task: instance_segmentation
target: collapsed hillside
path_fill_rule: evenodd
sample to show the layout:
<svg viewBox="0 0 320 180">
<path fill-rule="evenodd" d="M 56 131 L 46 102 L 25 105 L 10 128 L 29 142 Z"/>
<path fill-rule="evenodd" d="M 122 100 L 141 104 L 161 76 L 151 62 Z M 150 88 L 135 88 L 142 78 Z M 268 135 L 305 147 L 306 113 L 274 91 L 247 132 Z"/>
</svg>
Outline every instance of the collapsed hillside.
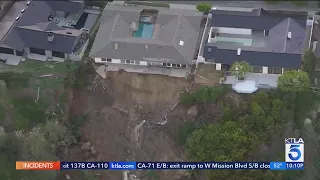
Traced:
<svg viewBox="0 0 320 180">
<path fill-rule="evenodd" d="M 133 73 L 119 72 L 108 72 L 107 78 L 104 80 L 96 76 L 91 86 L 84 90 L 74 92 L 73 96 L 72 111 L 74 115 L 87 115 L 87 120 L 85 124 L 82 128 L 82 144 L 73 148 L 63 160 L 76 161 L 188 161 L 185 147 L 186 139 L 195 128 L 201 127 L 201 124 L 210 123 L 216 124 L 220 123 L 226 107 L 235 109 L 241 107 L 243 102 L 250 102 L 251 96 L 241 96 L 232 92 L 225 95 L 215 103 L 200 103 L 193 105 L 178 105 L 167 117 L 167 124 L 161 125 L 167 110 L 174 106 L 181 94 L 190 87 L 191 80 L 164 76 L 152 75 L 142 75 Z M 288 121 L 271 134 L 266 142 L 254 142 L 260 146 L 250 152 L 251 159 L 258 161 L 267 160 L 281 160 L 284 151 L 283 139 L 286 137 L 294 137 L 299 136 L 301 131 L 295 126 L 295 121 Z M 191 174 L 187 171 L 180 170 L 178 171 L 144 171 L 128 172 L 130 176 L 140 180 L 157 179 L 183 179 L 192 178 Z M 95 179 L 121 179 L 125 177 L 124 172 L 116 171 L 96 171 Z M 75 172 L 65 172 L 73 179 L 80 175 Z M 308 179 L 313 179 L 317 176 L 313 173 Z M 201 177 L 192 177 L 198 179 Z"/>
</svg>

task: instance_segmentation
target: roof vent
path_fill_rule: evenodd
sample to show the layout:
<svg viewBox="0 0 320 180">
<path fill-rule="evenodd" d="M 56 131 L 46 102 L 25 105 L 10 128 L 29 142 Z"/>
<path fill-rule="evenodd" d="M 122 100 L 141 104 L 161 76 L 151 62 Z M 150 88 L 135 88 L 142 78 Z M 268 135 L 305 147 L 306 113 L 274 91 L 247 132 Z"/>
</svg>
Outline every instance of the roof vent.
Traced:
<svg viewBox="0 0 320 180">
<path fill-rule="evenodd" d="M 148 44 L 145 44 L 145 49 L 148 49 Z"/>
<path fill-rule="evenodd" d="M 72 34 L 72 32 L 66 32 L 66 34 Z"/>
<path fill-rule="evenodd" d="M 132 30 L 136 31 L 137 30 L 137 26 L 136 22 L 131 22 L 130 27 Z"/>
<path fill-rule="evenodd" d="M 28 5 L 32 2 L 30 1 L 28 1 L 27 4 Z"/>
<path fill-rule="evenodd" d="M 20 16 L 19 16 L 15 18 L 16 21 L 19 20 Z"/>
<path fill-rule="evenodd" d="M 24 13 L 25 9 L 23 9 L 22 8 L 21 13 Z"/>
<path fill-rule="evenodd" d="M 241 53 L 241 48 L 238 48 L 237 51 L 237 52 L 238 57 Z"/>
<path fill-rule="evenodd" d="M 288 39 L 292 39 L 291 38 L 292 33 L 290 32 L 288 32 L 287 37 Z"/>
<path fill-rule="evenodd" d="M 184 41 L 180 41 L 179 44 L 179 45 L 183 46 L 184 45 Z"/>
<path fill-rule="evenodd" d="M 48 33 L 47 37 L 49 42 L 53 42 L 54 36 L 55 35 L 51 32 L 48 32 Z"/>
<path fill-rule="evenodd" d="M 118 43 L 114 43 L 114 49 L 116 49 L 117 51 L 118 47 Z"/>
</svg>

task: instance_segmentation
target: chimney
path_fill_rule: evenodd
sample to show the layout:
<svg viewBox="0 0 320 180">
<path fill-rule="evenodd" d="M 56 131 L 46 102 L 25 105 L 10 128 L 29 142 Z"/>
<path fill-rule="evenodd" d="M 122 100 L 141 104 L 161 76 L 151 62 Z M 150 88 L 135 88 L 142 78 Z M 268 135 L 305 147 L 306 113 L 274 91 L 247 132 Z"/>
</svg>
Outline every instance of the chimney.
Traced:
<svg viewBox="0 0 320 180">
<path fill-rule="evenodd" d="M 288 32 L 287 37 L 289 39 L 291 39 L 291 32 Z"/>
<path fill-rule="evenodd" d="M 114 49 L 117 50 L 118 48 L 118 43 L 114 43 Z"/>
<path fill-rule="evenodd" d="M 53 42 L 54 38 L 54 34 L 52 32 L 48 32 L 48 33 L 47 37 L 49 42 Z"/>
<path fill-rule="evenodd" d="M 237 51 L 237 52 L 238 57 L 241 53 L 241 48 L 238 48 Z"/>
</svg>

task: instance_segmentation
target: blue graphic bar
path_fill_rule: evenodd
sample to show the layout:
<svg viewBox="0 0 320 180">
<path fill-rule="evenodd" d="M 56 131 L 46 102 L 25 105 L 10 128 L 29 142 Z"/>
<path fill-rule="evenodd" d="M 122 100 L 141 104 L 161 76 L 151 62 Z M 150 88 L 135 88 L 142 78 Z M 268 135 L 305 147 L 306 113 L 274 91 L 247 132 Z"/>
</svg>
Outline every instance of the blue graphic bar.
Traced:
<svg viewBox="0 0 320 180">
<path fill-rule="evenodd" d="M 286 170 L 286 163 L 284 162 L 270 162 L 270 170 Z"/>
<path fill-rule="evenodd" d="M 304 170 L 304 162 L 286 162 L 286 170 Z"/>
</svg>

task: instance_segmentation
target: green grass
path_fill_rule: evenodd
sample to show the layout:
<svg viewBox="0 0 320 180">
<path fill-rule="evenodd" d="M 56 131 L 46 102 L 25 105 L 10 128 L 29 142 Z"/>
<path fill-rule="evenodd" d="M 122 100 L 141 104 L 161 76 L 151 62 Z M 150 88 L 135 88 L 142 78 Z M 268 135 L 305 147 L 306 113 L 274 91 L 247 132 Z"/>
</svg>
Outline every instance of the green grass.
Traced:
<svg viewBox="0 0 320 180">
<path fill-rule="evenodd" d="M 153 170 L 149 170 L 146 172 L 146 176 L 153 180 L 159 180 L 160 178 L 158 173 L 156 173 L 158 172 Z"/>
<path fill-rule="evenodd" d="M 308 1 L 291 1 L 292 3 L 299 7 L 303 7 L 308 5 Z"/>
<path fill-rule="evenodd" d="M 34 60 L 33 60 L 28 59 L 23 62 L 20 62 L 18 66 L 16 68 L 12 69 L 17 72 L 31 72 L 34 74 L 47 74 L 62 73 L 66 73 L 71 71 L 77 68 L 77 64 L 73 63 L 69 61 L 61 62 L 60 63 L 54 62 L 45 62 Z"/>
<path fill-rule="evenodd" d="M 36 125 L 45 122 L 47 116 L 46 111 L 48 107 L 48 105 L 47 104 L 40 101 L 35 103 L 35 99 L 32 97 L 17 97 L 12 99 L 10 103 L 12 104 L 14 108 L 13 119 L 15 127 L 18 130 L 23 130 L 30 129 Z"/>
<path fill-rule="evenodd" d="M 37 82 L 32 84 L 31 83 L 31 88 L 33 88 L 36 92 L 38 87 L 42 88 L 43 89 L 54 89 L 59 87 L 63 85 L 64 78 L 63 76 L 75 70 L 78 66 L 78 64 L 67 61 L 58 63 L 56 62 L 45 62 L 34 60 L 27 59 L 26 61 L 20 63 L 17 67 L 13 69 L 14 72 L 25 73 L 30 73 L 33 78 L 37 78 L 37 76 L 49 74 L 52 74 L 60 77 L 50 77 L 38 78 Z"/>
</svg>

